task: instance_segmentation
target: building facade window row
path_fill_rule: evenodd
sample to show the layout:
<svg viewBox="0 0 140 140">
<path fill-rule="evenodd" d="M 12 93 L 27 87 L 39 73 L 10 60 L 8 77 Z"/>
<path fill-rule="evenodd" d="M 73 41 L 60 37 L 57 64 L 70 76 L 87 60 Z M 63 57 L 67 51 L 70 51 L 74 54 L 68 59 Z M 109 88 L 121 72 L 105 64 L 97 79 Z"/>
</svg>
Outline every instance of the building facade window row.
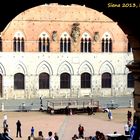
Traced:
<svg viewBox="0 0 140 140">
<path fill-rule="evenodd" d="M 44 72 L 39 74 L 39 89 L 49 89 L 50 87 L 50 75 L 47 73 Z M 62 73 L 60 76 L 60 89 L 70 89 L 71 87 L 71 75 L 68 73 Z M 25 89 L 25 78 L 24 74 L 20 73 L 16 73 L 14 76 L 14 89 Z M 92 77 L 90 73 L 84 72 L 86 73 L 82 73 L 80 77 L 81 78 L 80 80 L 81 84 L 80 87 L 84 89 L 87 88 L 91 88 L 91 86 L 92 80 L 91 82 Z M 101 75 L 101 88 L 111 88 L 112 86 L 112 75 L 110 73 L 106 72 Z M 134 79 L 131 73 L 130 72 L 127 76 L 127 88 L 133 88 L 134 86 Z"/>
<path fill-rule="evenodd" d="M 38 51 L 41 52 L 50 52 L 50 39 L 48 35 L 47 34 L 43 34 L 43 36 L 40 36 L 38 40 Z M 16 52 L 24 52 L 25 50 L 25 46 L 26 42 L 24 36 L 20 35 L 21 36 L 15 36 L 13 39 L 13 51 Z M 92 41 L 90 36 L 89 35 L 85 37 L 83 37 L 81 38 L 80 45 L 80 52 L 88 53 L 91 52 L 92 48 Z M 71 48 L 72 40 L 70 37 L 71 36 L 64 36 L 63 38 L 63 35 L 60 39 L 60 52 L 71 52 Z M 106 36 L 108 35 L 104 36 L 103 37 L 101 41 L 101 51 L 104 52 L 112 52 L 113 44 L 113 42 L 111 36 Z M 3 44 L 2 43 L 2 39 L 0 36 L 0 51 L 1 53 L 3 49 L 2 48 Z M 127 51 L 130 52 L 132 52 L 132 47 L 131 49 L 130 43 L 128 43 L 128 47 Z"/>
</svg>

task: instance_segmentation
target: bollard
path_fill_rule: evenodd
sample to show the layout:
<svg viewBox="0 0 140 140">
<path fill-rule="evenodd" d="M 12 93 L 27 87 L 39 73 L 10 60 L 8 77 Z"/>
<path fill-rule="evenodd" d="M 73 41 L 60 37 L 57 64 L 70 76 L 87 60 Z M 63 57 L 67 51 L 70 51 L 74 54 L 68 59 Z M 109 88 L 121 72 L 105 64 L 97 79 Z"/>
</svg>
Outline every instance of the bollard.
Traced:
<svg viewBox="0 0 140 140">
<path fill-rule="evenodd" d="M 129 107 L 132 108 L 133 107 L 132 103 L 132 99 L 130 99 L 129 102 Z"/>
<path fill-rule="evenodd" d="M 2 101 L 1 106 L 1 111 L 4 111 L 4 103 Z"/>
</svg>

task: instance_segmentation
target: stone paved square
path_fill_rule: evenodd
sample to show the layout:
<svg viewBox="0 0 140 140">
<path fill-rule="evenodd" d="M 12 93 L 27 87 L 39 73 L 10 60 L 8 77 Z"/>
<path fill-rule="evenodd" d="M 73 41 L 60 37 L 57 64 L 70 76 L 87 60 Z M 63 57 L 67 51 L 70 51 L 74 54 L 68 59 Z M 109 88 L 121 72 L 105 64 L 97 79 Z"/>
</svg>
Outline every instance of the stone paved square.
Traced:
<svg viewBox="0 0 140 140">
<path fill-rule="evenodd" d="M 127 117 L 127 111 L 129 110 L 133 112 L 133 108 L 124 108 L 122 109 L 118 109 L 112 110 L 113 116 L 113 120 L 109 121 L 107 117 L 107 113 L 103 113 L 99 112 L 94 115 L 81 114 L 69 115 L 71 116 L 63 115 L 52 115 L 48 114 L 45 112 L 0 112 L 0 124 L 1 122 L 0 128 L 0 132 L 3 132 L 2 124 L 3 120 L 3 115 L 7 113 L 8 118 L 8 122 L 10 130 L 10 134 L 13 139 L 16 140 L 27 140 L 27 138 L 30 134 L 30 130 L 33 125 L 35 128 L 35 135 L 37 135 L 39 130 L 43 131 L 44 137 L 48 137 L 47 136 L 48 131 L 57 132 L 60 138 L 60 140 L 71 140 L 71 138 L 74 134 L 78 134 L 78 130 L 77 129 L 79 124 L 83 125 L 85 129 L 85 136 L 87 136 L 94 135 L 96 130 L 102 131 L 105 134 L 110 133 L 114 133 L 112 132 L 117 131 L 119 133 L 124 134 L 124 124 L 126 123 Z M 22 124 L 22 138 L 16 138 L 16 122 L 19 118 Z"/>
</svg>

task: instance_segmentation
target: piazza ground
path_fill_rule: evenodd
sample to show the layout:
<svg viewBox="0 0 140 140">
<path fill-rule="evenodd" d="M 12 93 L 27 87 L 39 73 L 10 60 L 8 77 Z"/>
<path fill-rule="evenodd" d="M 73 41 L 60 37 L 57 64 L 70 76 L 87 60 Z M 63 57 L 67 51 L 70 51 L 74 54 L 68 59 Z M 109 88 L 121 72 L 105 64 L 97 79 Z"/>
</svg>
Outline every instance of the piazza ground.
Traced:
<svg viewBox="0 0 140 140">
<path fill-rule="evenodd" d="M 112 133 L 116 131 L 121 134 L 124 134 L 124 124 L 126 123 L 127 119 L 127 111 L 129 110 L 133 112 L 131 113 L 135 112 L 133 108 L 119 108 L 121 109 L 116 109 L 112 110 L 113 116 L 113 120 L 111 121 L 108 120 L 107 113 L 98 112 L 94 115 L 80 114 L 68 116 L 66 115 L 50 115 L 45 112 L 18 112 L 0 112 L 0 124 L 1 122 L 0 128 L 0 132 L 3 132 L 2 124 L 3 120 L 3 115 L 7 113 L 8 118 L 8 122 L 10 130 L 10 134 L 13 139 L 16 140 L 27 140 L 27 138 L 30 134 L 30 130 L 33 125 L 35 129 L 35 135 L 37 135 L 39 130 L 43 131 L 44 136 L 47 137 L 47 135 L 48 131 L 57 132 L 60 138 L 60 140 L 71 140 L 71 138 L 74 134 L 78 134 L 78 130 L 77 129 L 79 124 L 83 125 L 85 129 L 85 135 L 86 137 L 92 135 L 94 135 L 96 130 L 98 130 L 104 133 L 105 134 Z M 16 122 L 19 118 L 22 124 L 22 138 L 16 138 Z"/>
</svg>

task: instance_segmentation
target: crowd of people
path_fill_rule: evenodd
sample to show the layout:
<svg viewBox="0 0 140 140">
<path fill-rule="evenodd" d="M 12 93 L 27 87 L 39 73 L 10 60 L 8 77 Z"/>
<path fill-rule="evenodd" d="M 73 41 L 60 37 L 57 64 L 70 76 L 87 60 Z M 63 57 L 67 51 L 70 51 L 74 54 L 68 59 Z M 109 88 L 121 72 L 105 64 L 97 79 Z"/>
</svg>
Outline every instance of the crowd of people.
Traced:
<svg viewBox="0 0 140 140">
<path fill-rule="evenodd" d="M 59 140 L 59 137 L 55 131 L 54 136 L 53 135 L 52 131 L 50 131 L 48 132 L 48 136 L 49 137 L 45 138 L 42 131 L 40 131 L 38 132 L 38 136 L 34 136 L 34 134 L 32 134 L 32 130 L 31 133 L 32 135 L 28 136 L 28 140 Z"/>
</svg>

